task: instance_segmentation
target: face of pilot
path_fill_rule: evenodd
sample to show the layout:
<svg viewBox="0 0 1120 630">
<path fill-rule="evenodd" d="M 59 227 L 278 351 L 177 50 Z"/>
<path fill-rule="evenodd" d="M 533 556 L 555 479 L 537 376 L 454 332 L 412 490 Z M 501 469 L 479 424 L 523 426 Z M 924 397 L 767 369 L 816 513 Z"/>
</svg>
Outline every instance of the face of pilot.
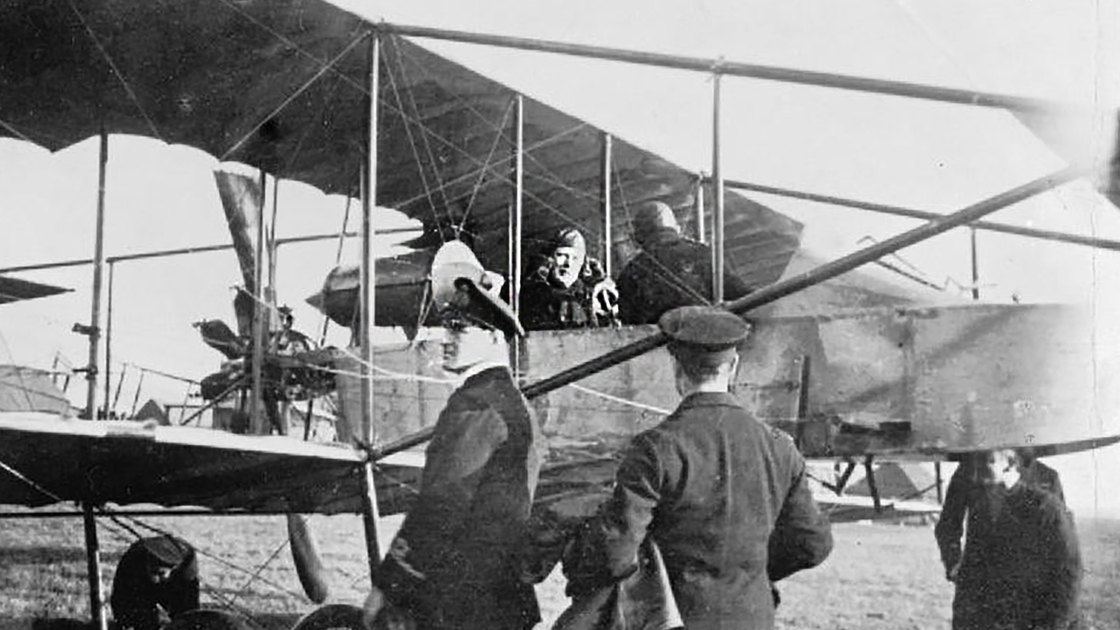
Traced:
<svg viewBox="0 0 1120 630">
<path fill-rule="evenodd" d="M 444 336 L 442 344 L 443 354 L 443 369 L 450 372 L 459 373 L 466 370 L 491 356 L 493 347 L 497 343 L 496 336 L 501 336 L 500 332 L 462 323 L 457 321 L 445 323 L 444 328 Z"/>
<path fill-rule="evenodd" d="M 1006 488 L 1012 488 L 1019 480 L 1020 475 L 1017 458 L 1012 450 L 997 450 L 978 457 L 976 474 L 978 481 L 989 486 L 1002 486 Z"/>
<path fill-rule="evenodd" d="M 148 576 L 150 581 L 154 584 L 159 584 L 167 582 L 171 577 L 173 569 L 170 567 L 159 565 L 150 565 L 148 568 Z"/>
<path fill-rule="evenodd" d="M 568 246 L 556 247 L 551 257 L 553 262 L 553 269 L 552 273 L 553 279 L 562 283 L 565 288 L 570 287 L 578 278 L 585 259 L 585 254 L 577 248 Z"/>
</svg>

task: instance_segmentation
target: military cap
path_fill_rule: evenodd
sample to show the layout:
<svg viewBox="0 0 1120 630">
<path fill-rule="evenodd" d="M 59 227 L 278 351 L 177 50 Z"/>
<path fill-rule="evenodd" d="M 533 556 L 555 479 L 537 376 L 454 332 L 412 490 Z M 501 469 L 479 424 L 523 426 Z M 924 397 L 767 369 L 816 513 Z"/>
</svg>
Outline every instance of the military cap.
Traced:
<svg viewBox="0 0 1120 630">
<path fill-rule="evenodd" d="M 731 359 L 748 334 L 749 326 L 742 318 L 722 308 L 705 306 L 685 306 L 666 311 L 659 320 L 660 329 L 671 338 L 667 349 L 680 361 L 708 366 L 717 366 Z"/>
<path fill-rule="evenodd" d="M 162 535 L 154 537 L 142 538 L 140 543 L 150 560 L 159 565 L 173 568 L 179 565 L 188 558 L 190 551 L 189 545 L 169 535 Z"/>
<path fill-rule="evenodd" d="M 444 314 L 444 322 L 460 320 L 471 325 L 500 330 L 509 337 L 518 336 L 524 337 L 526 333 L 516 315 L 505 301 L 498 297 L 486 281 L 488 277 L 484 275 L 478 278 L 471 276 L 459 276 L 454 281 L 456 292 Z"/>
</svg>

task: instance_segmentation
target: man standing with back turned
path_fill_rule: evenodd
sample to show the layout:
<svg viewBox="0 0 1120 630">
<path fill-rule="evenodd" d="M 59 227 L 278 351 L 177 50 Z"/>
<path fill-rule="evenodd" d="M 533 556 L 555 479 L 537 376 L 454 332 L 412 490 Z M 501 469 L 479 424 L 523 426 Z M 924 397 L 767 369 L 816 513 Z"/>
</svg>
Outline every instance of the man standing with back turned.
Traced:
<svg viewBox="0 0 1120 630">
<path fill-rule="evenodd" d="M 603 559 L 611 576 L 617 580 L 633 572 L 639 547 L 648 535 L 661 549 L 675 599 L 687 630 L 773 628 L 776 598 L 770 584 L 798 571 L 818 565 L 828 556 L 832 546 L 830 524 L 817 508 L 806 483 L 804 462 L 790 436 L 753 418 L 729 391 L 738 366 L 738 348 L 748 336 L 748 325 L 740 317 L 715 307 L 685 306 L 665 313 L 658 324 L 668 336 L 676 386 L 683 399 L 676 411 L 658 426 L 634 437 L 617 474 L 615 489 L 602 514 Z"/>
</svg>

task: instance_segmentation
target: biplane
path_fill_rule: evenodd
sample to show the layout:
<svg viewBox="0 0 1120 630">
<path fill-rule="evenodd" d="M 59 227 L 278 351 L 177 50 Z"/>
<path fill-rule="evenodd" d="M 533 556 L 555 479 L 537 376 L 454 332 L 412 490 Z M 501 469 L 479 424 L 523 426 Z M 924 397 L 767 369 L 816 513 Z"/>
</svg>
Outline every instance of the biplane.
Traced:
<svg viewBox="0 0 1120 630">
<path fill-rule="evenodd" d="M 0 40 L 11 42 L 0 65 L 0 134 L 57 150 L 94 135 L 138 134 L 199 148 L 219 158 L 362 200 L 362 264 L 332 271 L 314 303 L 354 333 L 355 346 L 314 364 L 337 372 L 342 411 L 359 446 L 314 444 L 285 437 L 241 436 L 192 428 L 0 416 L 0 493 L 3 503 L 36 506 L 71 500 L 84 506 L 93 613 L 104 625 L 95 519 L 100 506 L 148 503 L 250 513 L 360 512 L 365 516 L 371 571 L 377 570 L 377 515 L 407 509 L 410 484 L 418 481 L 417 453 L 450 389 L 435 377 L 435 347 L 415 334 L 431 322 L 431 260 L 447 241 L 467 241 L 484 266 L 517 281 L 529 252 L 560 227 L 580 227 L 612 274 L 633 254 L 628 215 L 635 204 L 656 199 L 670 204 L 687 233 L 712 244 L 716 269 L 728 266 L 758 290 L 722 306 L 751 318 L 756 327 L 736 383 L 740 398 L 761 418 L 788 430 L 808 457 L 838 459 L 851 468 L 885 458 L 939 461 L 984 448 L 1029 446 L 1041 455 L 1090 449 L 1120 441 L 1120 359 L 1116 318 L 1070 306 L 970 304 L 900 284 L 898 277 L 861 268 L 925 239 L 968 224 L 1115 251 L 1120 243 L 1101 238 L 1069 237 L 983 221 L 991 213 L 1088 174 L 1077 164 L 943 215 L 922 215 L 923 225 L 835 260 L 821 261 L 800 248 L 801 224 L 739 193 L 722 178 L 717 150 L 710 178 L 697 174 L 425 49 L 415 39 L 434 38 L 876 94 L 1005 109 L 1026 118 L 1066 112 L 1062 105 L 1034 99 L 781 68 L 369 22 L 320 0 L 248 3 L 223 0 L 73 3 L 18 0 L 0 8 Z M 610 483 L 618 447 L 673 406 L 663 336 L 652 327 L 628 326 L 576 331 L 534 331 L 517 353 L 517 368 L 544 424 L 552 452 L 540 486 L 540 502 L 560 500 Z M 389 261 L 376 260 L 370 245 L 374 207 L 391 207 L 424 224 L 424 234 L 408 243 L 415 253 Z M 103 200 L 99 205 L 94 307 L 90 326 L 89 410 L 96 409 Z M 415 338 L 401 347 L 375 348 L 370 339 L 374 326 L 399 326 Z M 254 306 L 253 364 L 263 365 L 260 306 Z M 1115 160 L 1101 190 L 1116 195 Z M 257 304 L 263 301 L 259 279 L 250 286 Z M 263 220 L 256 221 L 256 247 L 263 241 Z"/>
</svg>

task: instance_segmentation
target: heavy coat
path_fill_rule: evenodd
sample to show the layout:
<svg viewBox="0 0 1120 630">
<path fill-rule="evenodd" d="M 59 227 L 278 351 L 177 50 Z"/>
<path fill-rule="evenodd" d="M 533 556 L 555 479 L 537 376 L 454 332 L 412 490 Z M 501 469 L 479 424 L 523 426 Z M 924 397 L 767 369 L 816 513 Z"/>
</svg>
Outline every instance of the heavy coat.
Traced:
<svg viewBox="0 0 1120 630">
<path fill-rule="evenodd" d="M 771 582 L 822 562 L 831 550 L 832 541 L 829 522 L 819 511 L 806 484 L 804 462 L 789 435 L 758 422 L 728 393 L 698 393 L 688 396 L 662 424 L 635 437 L 618 471 L 615 492 L 604 508 L 605 562 L 616 579 L 633 570 L 639 546 L 648 533 L 660 547 L 679 609 L 688 630 L 735 628 L 772 628 L 775 613 Z"/>
<path fill-rule="evenodd" d="M 469 377 L 451 396 L 438 419 L 427 452 L 420 493 L 413 508 L 409 512 L 378 575 L 378 584 L 390 601 L 413 612 L 420 628 L 468 630 L 522 630 L 540 621 L 533 587 L 520 581 L 520 550 L 539 473 L 541 438 L 535 417 L 506 367 L 493 367 Z"/>
<path fill-rule="evenodd" d="M 707 245 L 681 237 L 674 232 L 668 232 L 648 243 L 625 267 L 618 278 L 619 318 L 623 324 L 655 324 L 662 313 L 680 306 L 707 304 L 712 297 L 712 251 Z M 748 294 L 751 289 L 733 272 L 726 270 L 724 276 L 724 300 L 733 300 Z"/>
<path fill-rule="evenodd" d="M 594 293 L 597 285 L 607 279 L 600 263 L 591 257 L 586 259 L 579 276 L 570 286 L 565 287 L 552 279 L 552 259 L 547 257 L 538 257 L 530 272 L 523 279 L 519 300 L 519 317 L 527 330 L 548 330 L 607 326 L 611 323 L 609 317 L 596 315 L 594 305 Z M 503 286 L 501 296 L 508 301 L 509 283 Z"/>
<path fill-rule="evenodd" d="M 974 485 L 969 491 L 968 534 L 956 579 L 956 592 L 953 604 L 953 630 L 1065 630 L 1078 627 L 1077 603 L 1081 577 L 1081 560 L 1073 518 L 1053 493 L 1021 483 L 1010 489 Z M 942 554 L 948 552 L 943 543 Z"/>
<path fill-rule="evenodd" d="M 156 584 L 149 579 L 149 565 L 153 563 L 167 564 L 155 559 L 143 540 L 136 541 L 127 549 L 118 564 L 114 575 L 110 600 L 113 617 L 119 628 L 138 630 L 157 630 L 165 623 L 160 607 L 170 618 L 200 607 L 200 590 L 196 552 L 186 541 L 174 537 L 174 542 L 181 550 L 181 559 L 166 582 Z"/>
<path fill-rule="evenodd" d="M 948 485 L 942 506 L 940 517 L 935 527 L 935 535 L 946 572 L 958 565 L 962 554 L 962 539 L 966 515 L 969 520 L 969 530 L 973 531 L 972 518 L 981 518 L 984 494 L 983 487 L 972 480 L 973 472 L 968 462 L 962 462 L 956 469 Z M 1038 460 L 1034 460 L 1021 470 L 1019 484 L 1036 488 L 1053 494 L 1059 503 L 1064 504 L 1064 495 L 1059 476 L 1056 471 Z M 977 502 L 976 508 L 970 510 L 973 501 Z"/>
</svg>

